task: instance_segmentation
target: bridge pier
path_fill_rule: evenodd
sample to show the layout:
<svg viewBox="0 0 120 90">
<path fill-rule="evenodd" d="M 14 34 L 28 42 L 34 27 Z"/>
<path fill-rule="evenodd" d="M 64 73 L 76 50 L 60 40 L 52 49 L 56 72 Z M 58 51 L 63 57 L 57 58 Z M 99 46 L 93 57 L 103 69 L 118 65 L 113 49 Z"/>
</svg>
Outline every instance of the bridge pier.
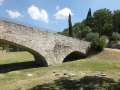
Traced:
<svg viewBox="0 0 120 90">
<path fill-rule="evenodd" d="M 48 66 L 47 62 L 44 57 L 37 53 L 32 53 L 34 57 L 35 63 L 37 65 L 42 66 L 40 67 L 47 66 Z"/>
<path fill-rule="evenodd" d="M 43 67 L 47 67 L 48 65 L 44 58 L 42 58 L 38 56 L 34 56 L 36 66 L 37 65 Z"/>
</svg>

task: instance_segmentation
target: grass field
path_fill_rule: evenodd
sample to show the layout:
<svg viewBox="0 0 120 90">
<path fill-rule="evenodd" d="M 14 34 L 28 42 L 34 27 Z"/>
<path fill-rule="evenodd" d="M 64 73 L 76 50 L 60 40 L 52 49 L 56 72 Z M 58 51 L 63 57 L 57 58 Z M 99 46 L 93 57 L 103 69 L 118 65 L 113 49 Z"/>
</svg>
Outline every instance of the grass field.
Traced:
<svg viewBox="0 0 120 90">
<path fill-rule="evenodd" d="M 109 49 L 105 49 L 104 51 L 94 56 L 90 57 L 89 58 L 71 62 L 64 63 L 64 64 L 46 67 L 36 67 L 34 64 L 32 55 L 26 52 L 8 53 L 0 53 L 0 90 L 28 90 L 26 89 L 35 90 L 42 90 L 40 84 L 41 85 L 45 86 L 45 88 L 48 88 L 49 85 L 49 88 L 50 89 L 42 89 L 45 90 L 69 90 L 71 85 L 69 84 L 72 83 L 73 87 L 76 85 L 76 81 L 74 80 L 78 80 L 86 76 L 99 76 L 113 79 L 117 82 L 120 78 L 120 52 L 119 50 Z M 57 84 L 53 84 L 53 82 L 56 82 L 56 80 L 60 80 L 60 78 L 64 78 L 62 77 L 71 79 L 69 80 L 63 81 L 61 80 L 61 82 L 66 82 L 64 85 L 68 82 L 65 81 L 69 81 L 68 85 L 69 87 L 62 86 L 60 87 L 65 87 L 61 89 L 57 87 L 61 85 L 62 84 L 58 85 L 58 81 L 57 82 Z M 71 89 L 72 90 L 81 90 L 79 89 Z M 32 89 L 29 89 L 33 87 L 36 87 Z M 102 89 L 96 89 L 98 90 L 102 90 Z M 103 90 L 107 90 L 108 89 L 104 89 Z M 92 90 L 94 89 L 89 89 Z M 118 86 L 120 86 L 119 84 Z M 52 87 L 51 89 L 50 88 L 51 87 Z M 52 88 L 54 87 L 54 89 Z"/>
<path fill-rule="evenodd" d="M 22 62 L 27 61 L 32 61 L 34 59 L 32 55 L 30 53 L 26 52 L 8 52 L 8 53 L 0 51 L 0 64 L 4 64 L 15 63 L 20 62 L 24 61 Z"/>
</svg>

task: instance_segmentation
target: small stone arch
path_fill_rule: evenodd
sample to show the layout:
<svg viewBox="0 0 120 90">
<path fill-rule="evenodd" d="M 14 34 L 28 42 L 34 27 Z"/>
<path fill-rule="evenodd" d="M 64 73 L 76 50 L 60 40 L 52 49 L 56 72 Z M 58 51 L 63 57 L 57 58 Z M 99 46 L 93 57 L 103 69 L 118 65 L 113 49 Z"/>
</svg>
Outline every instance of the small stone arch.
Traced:
<svg viewBox="0 0 120 90">
<path fill-rule="evenodd" d="M 20 45 L 10 41 L 2 39 L 0 39 L 1 42 L 6 42 L 10 44 L 18 47 L 25 50 L 26 51 L 27 51 L 33 55 L 35 61 L 35 65 L 36 64 L 40 66 L 48 66 L 48 64 L 45 58 L 43 57 L 45 56 L 43 56 L 39 53 L 34 50 L 22 45 Z"/>
<path fill-rule="evenodd" d="M 74 61 L 77 60 L 86 58 L 86 55 L 78 51 L 74 51 L 72 52 L 65 57 L 63 61 L 64 62 Z"/>
</svg>

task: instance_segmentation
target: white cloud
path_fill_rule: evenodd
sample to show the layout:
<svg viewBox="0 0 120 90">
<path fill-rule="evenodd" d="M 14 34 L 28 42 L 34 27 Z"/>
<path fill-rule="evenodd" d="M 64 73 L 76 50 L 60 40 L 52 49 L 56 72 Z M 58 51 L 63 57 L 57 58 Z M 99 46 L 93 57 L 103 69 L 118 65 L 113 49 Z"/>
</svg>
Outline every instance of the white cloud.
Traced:
<svg viewBox="0 0 120 90">
<path fill-rule="evenodd" d="M 15 10 L 6 10 L 6 11 L 11 18 L 17 18 L 21 16 L 21 13 Z"/>
<path fill-rule="evenodd" d="M 5 0 L 0 0 L 0 5 L 2 5 Z"/>
<path fill-rule="evenodd" d="M 37 6 L 33 5 L 31 5 L 28 9 L 28 13 L 32 19 L 37 20 L 43 21 L 48 23 L 48 15 L 47 11 L 43 9 L 39 9 Z"/>
<path fill-rule="evenodd" d="M 64 8 L 60 10 L 56 12 L 57 13 L 53 16 L 57 17 L 55 18 L 61 20 L 62 18 L 62 20 L 66 19 L 69 15 L 69 14 L 73 15 L 73 14 L 70 8 Z"/>
</svg>

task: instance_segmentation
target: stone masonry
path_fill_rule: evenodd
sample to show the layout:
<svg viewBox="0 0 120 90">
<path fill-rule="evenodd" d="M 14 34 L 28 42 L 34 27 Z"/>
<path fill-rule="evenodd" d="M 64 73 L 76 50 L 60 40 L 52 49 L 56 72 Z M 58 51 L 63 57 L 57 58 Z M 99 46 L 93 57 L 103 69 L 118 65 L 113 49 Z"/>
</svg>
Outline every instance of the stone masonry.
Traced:
<svg viewBox="0 0 120 90">
<path fill-rule="evenodd" d="M 54 33 L 50 32 L 46 32 L 43 30 L 38 29 L 31 27 L 23 25 L 10 22 L 6 21 L 0 21 L 0 41 L 6 41 L 10 43 L 18 46 L 25 49 L 26 50 L 32 54 L 33 54 L 34 57 L 37 64 L 42 64 L 47 66 L 48 65 L 61 64 L 66 56 L 75 51 L 77 51 L 83 54 L 87 54 L 88 48 L 90 47 L 90 43 L 85 41 L 75 39 Z"/>
</svg>

